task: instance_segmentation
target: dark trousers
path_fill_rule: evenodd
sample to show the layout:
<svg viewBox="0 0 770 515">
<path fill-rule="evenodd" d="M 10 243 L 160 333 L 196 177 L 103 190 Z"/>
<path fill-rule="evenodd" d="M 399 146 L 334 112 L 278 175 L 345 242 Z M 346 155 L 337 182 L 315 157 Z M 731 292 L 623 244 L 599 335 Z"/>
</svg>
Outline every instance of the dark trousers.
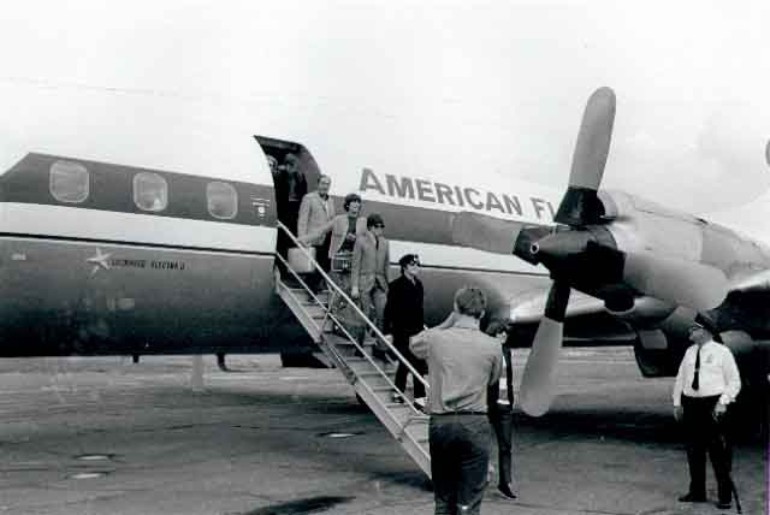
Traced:
<svg viewBox="0 0 770 515">
<path fill-rule="evenodd" d="M 487 473 L 491 435 L 490 425 L 485 414 L 447 414 L 430 416 L 429 435 L 432 479 L 434 488 L 435 515 L 475 515 L 479 514 L 487 479 Z"/>
<path fill-rule="evenodd" d="M 731 469 L 732 453 L 729 440 L 724 431 L 723 422 L 714 419 L 713 410 L 720 396 L 697 398 L 682 396 L 683 420 L 686 442 L 686 448 L 691 482 L 689 492 L 696 496 L 705 497 L 706 491 L 706 451 L 709 454 L 717 483 L 719 501 L 730 502 L 732 492 L 729 475 Z"/>
<path fill-rule="evenodd" d="M 490 421 L 495 433 L 498 449 L 498 454 L 499 476 L 498 485 L 512 485 L 512 451 L 513 429 L 513 413 L 509 406 L 498 406 L 494 412 L 490 411 Z"/>
<path fill-rule="evenodd" d="M 394 334 L 393 344 L 399 352 L 403 355 L 416 371 L 422 375 L 427 374 L 427 363 L 414 355 L 409 348 L 409 336 L 402 334 Z M 399 361 L 394 381 L 395 386 L 401 391 L 405 391 L 406 387 L 407 377 L 410 372 L 406 365 Z M 424 385 L 417 378 L 413 378 L 414 394 L 415 398 L 425 397 L 426 393 Z"/>
<path fill-rule="evenodd" d="M 297 234 L 297 227 L 299 207 L 299 203 L 285 201 L 282 205 L 279 201 L 278 212 L 278 218 L 292 233 L 296 238 Z M 288 259 L 288 249 L 293 247 L 294 243 L 291 239 L 283 230 L 279 230 L 277 240 L 276 250 L 284 259 Z M 292 275 L 285 270 L 285 266 L 279 261 L 278 268 L 284 278 Z"/>
<path fill-rule="evenodd" d="M 328 233 L 321 244 L 314 246 L 315 250 L 315 259 L 321 269 L 328 274 L 330 270 L 330 260 L 328 255 L 330 243 L 330 236 Z M 318 292 L 325 289 L 325 281 L 320 273 L 315 270 L 308 279 L 308 285 L 313 291 Z"/>
</svg>

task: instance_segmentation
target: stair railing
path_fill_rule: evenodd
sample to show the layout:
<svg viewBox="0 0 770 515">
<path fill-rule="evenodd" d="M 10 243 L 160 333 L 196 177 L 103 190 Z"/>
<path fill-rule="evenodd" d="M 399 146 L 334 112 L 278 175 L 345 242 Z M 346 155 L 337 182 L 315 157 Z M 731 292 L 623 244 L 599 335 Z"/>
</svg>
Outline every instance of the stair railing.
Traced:
<svg viewBox="0 0 770 515">
<path fill-rule="evenodd" d="M 383 342 L 388 350 L 394 354 L 399 362 L 404 364 L 413 376 L 413 380 L 420 381 L 428 390 L 429 386 L 422 376 L 379 329 L 361 310 L 358 306 L 335 282 L 320 266 L 304 245 L 299 241 L 289 228 L 284 225 L 281 221 L 277 221 L 277 226 L 286 233 L 294 244 L 314 266 L 316 271 L 320 274 L 329 286 L 334 290 L 334 294 L 330 296 L 330 303 L 333 296 L 339 296 L 347 304 L 353 308 L 355 312 L 368 327 L 379 341 Z M 412 405 L 405 397 L 404 392 L 400 391 L 390 380 L 389 375 L 376 364 L 359 344 L 356 338 L 352 337 L 344 326 L 331 312 L 331 305 L 327 307 L 322 329 L 325 325 L 327 318 L 331 318 L 333 322 L 344 332 L 346 336 L 375 368 L 379 372 L 383 375 L 403 399 L 407 405 Z M 279 259 L 309 293 L 318 304 L 323 305 L 318 298 L 301 278 L 297 272 L 293 270 L 286 259 L 276 252 Z"/>
</svg>

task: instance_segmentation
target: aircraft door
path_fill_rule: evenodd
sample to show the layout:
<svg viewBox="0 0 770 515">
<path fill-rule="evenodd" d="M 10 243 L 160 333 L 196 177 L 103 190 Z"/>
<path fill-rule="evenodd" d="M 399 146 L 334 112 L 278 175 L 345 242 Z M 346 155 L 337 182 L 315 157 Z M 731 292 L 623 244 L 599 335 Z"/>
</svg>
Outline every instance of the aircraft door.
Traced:
<svg viewBox="0 0 770 515">
<path fill-rule="evenodd" d="M 297 231 L 297 222 L 301 200 L 306 193 L 315 189 L 319 177 L 321 173 L 312 155 L 303 145 L 298 143 L 261 136 L 254 136 L 266 156 L 272 175 L 277 211 L 277 218 L 296 235 Z M 283 232 L 279 230 L 277 244 L 277 252 L 286 258 L 289 247 L 294 246 L 291 241 Z"/>
</svg>

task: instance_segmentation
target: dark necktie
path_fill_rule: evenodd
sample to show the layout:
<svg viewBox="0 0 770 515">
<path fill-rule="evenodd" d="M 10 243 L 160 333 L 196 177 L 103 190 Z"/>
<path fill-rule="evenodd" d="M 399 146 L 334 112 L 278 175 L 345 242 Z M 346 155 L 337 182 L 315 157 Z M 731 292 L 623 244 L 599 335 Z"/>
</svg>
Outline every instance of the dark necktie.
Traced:
<svg viewBox="0 0 770 515">
<path fill-rule="evenodd" d="M 696 352 L 696 359 L 694 373 L 694 377 L 692 383 L 692 390 L 699 390 L 699 381 L 700 359 L 700 353 L 702 347 L 698 346 Z"/>
</svg>

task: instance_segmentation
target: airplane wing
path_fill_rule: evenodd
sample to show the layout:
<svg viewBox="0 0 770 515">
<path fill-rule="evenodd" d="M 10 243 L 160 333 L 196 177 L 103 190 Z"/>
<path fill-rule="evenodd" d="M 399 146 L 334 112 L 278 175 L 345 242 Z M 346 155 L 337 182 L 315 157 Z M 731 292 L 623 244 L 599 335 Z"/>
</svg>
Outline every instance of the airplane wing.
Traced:
<svg viewBox="0 0 770 515">
<path fill-rule="evenodd" d="M 564 345 L 569 347 L 619 345 L 631 345 L 636 335 L 630 320 L 609 311 L 602 300 L 577 291 L 569 299 L 564 318 Z M 512 303 L 510 327 L 520 338 L 510 343 L 516 347 L 528 347 L 534 337 L 534 333 L 543 318 L 549 290 L 536 290 L 521 296 Z M 648 297 L 639 298 L 634 309 L 634 317 L 652 316 L 659 303 Z"/>
<path fill-rule="evenodd" d="M 730 292 L 753 292 L 770 291 L 770 270 L 763 270 L 749 275 L 734 282 L 730 288 Z"/>
</svg>

